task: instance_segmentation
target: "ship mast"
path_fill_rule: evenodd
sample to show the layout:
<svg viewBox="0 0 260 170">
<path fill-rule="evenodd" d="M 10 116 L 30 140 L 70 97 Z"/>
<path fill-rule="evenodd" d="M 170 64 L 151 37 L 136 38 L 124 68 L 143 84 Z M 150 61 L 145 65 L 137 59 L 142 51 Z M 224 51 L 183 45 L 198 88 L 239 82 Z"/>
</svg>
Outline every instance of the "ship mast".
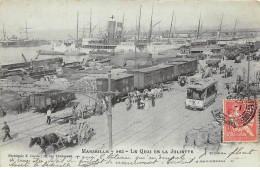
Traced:
<svg viewBox="0 0 260 170">
<path fill-rule="evenodd" d="M 90 9 L 90 20 L 89 33 L 89 38 L 93 37 L 92 36 L 91 33 L 92 35 L 92 9 Z"/>
<path fill-rule="evenodd" d="M 200 31 L 202 35 L 203 22 L 203 19 L 201 22 Z"/>
<path fill-rule="evenodd" d="M 201 12 L 200 15 L 198 27 L 197 34 L 197 38 L 198 40 L 199 36 L 201 24 L 200 25 L 201 19 Z"/>
<path fill-rule="evenodd" d="M 125 12 L 123 15 L 122 24 L 122 29 L 121 40 L 122 42 L 124 31 L 124 22 Z"/>
<path fill-rule="evenodd" d="M 153 1 L 152 11 L 150 23 L 150 28 L 148 36 L 148 41 L 150 44 L 151 40 L 152 32 L 153 22 L 152 21 L 153 17 L 154 3 Z"/>
<path fill-rule="evenodd" d="M 222 14 L 221 21 L 220 25 L 219 30 L 218 40 L 220 41 L 221 32 L 222 26 L 223 16 L 223 12 Z"/>
<path fill-rule="evenodd" d="M 136 49 L 138 44 L 138 48 L 139 47 L 139 43 L 140 29 L 140 25 L 141 15 L 142 5 L 140 5 L 139 18 L 138 32 L 137 35 L 137 42 L 136 39 L 136 35 L 135 38 L 135 69 L 137 69 L 137 54 Z"/>
<path fill-rule="evenodd" d="M 235 38 L 236 32 L 237 19 L 236 19 L 233 32 L 233 38 Z"/>
<path fill-rule="evenodd" d="M 175 36 L 175 32 L 176 20 L 176 13 L 175 15 L 174 24 L 173 37 Z"/>
<path fill-rule="evenodd" d="M 169 40 L 171 36 L 172 26 L 173 19 L 174 15 L 174 10 L 173 12 L 171 21 L 169 34 L 168 39 L 168 43 L 171 41 Z"/>
<path fill-rule="evenodd" d="M 27 23 L 27 19 L 26 21 L 26 28 L 25 26 L 26 39 L 28 39 L 28 32 Z"/>
<path fill-rule="evenodd" d="M 76 30 L 77 28 L 76 32 L 77 30 L 76 35 L 76 47 L 78 47 L 78 11 L 77 13 L 77 26 Z"/>
<path fill-rule="evenodd" d="M 5 25 L 3 23 L 3 35 L 5 41 L 6 38 Z"/>
</svg>

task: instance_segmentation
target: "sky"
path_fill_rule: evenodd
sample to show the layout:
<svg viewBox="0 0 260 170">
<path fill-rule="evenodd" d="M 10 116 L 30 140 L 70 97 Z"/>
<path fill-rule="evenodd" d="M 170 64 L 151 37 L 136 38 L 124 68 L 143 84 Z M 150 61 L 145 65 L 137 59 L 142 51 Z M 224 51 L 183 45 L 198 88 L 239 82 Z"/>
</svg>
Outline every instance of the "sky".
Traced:
<svg viewBox="0 0 260 170">
<path fill-rule="evenodd" d="M 0 0 L 0 29 L 2 29 L 4 23 L 7 34 L 18 34 L 21 27 L 25 27 L 26 19 L 29 27 L 32 28 L 32 32 L 50 32 L 54 30 L 76 30 L 77 11 L 79 14 L 79 28 L 88 27 L 90 18 L 90 8 L 92 11 L 92 25 L 96 27 L 95 32 L 106 30 L 107 21 L 111 20 L 111 15 L 115 16 L 114 20 L 120 22 L 125 14 L 124 24 L 125 30 L 135 29 L 136 21 L 139 16 L 140 5 L 142 6 L 141 21 L 142 31 L 147 31 L 149 28 L 153 2 L 154 2 L 154 8 L 153 23 L 161 21 L 158 25 L 154 27 L 154 30 L 169 30 L 173 10 L 176 18 L 176 30 L 189 29 L 197 29 L 200 13 L 204 29 L 216 29 L 220 26 L 222 12 L 223 14 L 223 20 L 222 29 L 233 29 L 236 18 L 237 20 L 237 29 L 252 28 L 260 28 L 260 3 L 253 0 L 227 1 L 192 0 L 173 1 L 167 0 L 156 0 L 158 1 L 149 0 L 67 0 Z"/>
</svg>

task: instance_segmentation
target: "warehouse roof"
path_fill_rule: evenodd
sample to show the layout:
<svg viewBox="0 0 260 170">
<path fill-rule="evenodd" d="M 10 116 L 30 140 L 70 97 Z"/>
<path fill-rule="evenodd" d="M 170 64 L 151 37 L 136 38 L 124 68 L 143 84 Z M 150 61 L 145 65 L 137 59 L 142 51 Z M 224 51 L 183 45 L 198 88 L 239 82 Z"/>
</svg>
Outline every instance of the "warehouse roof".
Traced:
<svg viewBox="0 0 260 170">
<path fill-rule="evenodd" d="M 117 74 L 112 74 L 111 79 L 116 80 L 124 78 L 131 77 L 133 76 L 133 74 L 121 73 Z"/>
<path fill-rule="evenodd" d="M 133 74 L 121 73 L 117 73 L 119 74 L 111 74 L 111 79 L 116 80 L 124 78 L 133 76 Z M 108 74 L 100 73 L 102 74 L 87 74 L 86 78 L 87 77 L 89 77 L 97 79 L 106 79 L 108 78 Z"/>
<path fill-rule="evenodd" d="M 153 66 L 140 69 L 134 71 L 137 72 L 145 72 L 143 73 L 148 72 L 155 71 L 160 69 L 160 66 L 159 68 L 158 65 L 154 66 Z"/>
<path fill-rule="evenodd" d="M 184 62 L 180 61 L 181 62 L 173 61 L 175 62 L 170 62 L 167 64 L 174 65 L 181 65 L 186 63 L 188 62 Z"/>
<path fill-rule="evenodd" d="M 176 62 L 186 62 L 195 61 L 198 59 L 194 58 L 174 58 L 173 61 Z"/>
<path fill-rule="evenodd" d="M 160 64 L 162 65 L 158 65 L 158 67 L 163 68 L 173 67 L 173 65 L 168 65 L 162 64 L 164 65 Z"/>
</svg>

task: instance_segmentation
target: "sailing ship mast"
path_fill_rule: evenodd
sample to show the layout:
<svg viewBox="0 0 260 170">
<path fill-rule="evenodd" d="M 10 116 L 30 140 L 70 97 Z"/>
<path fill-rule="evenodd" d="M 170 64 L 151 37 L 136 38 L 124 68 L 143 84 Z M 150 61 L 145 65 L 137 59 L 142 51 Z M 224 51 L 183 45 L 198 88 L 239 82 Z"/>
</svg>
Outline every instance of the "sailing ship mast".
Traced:
<svg viewBox="0 0 260 170">
<path fill-rule="evenodd" d="M 136 50 L 137 46 L 136 48 L 137 44 L 139 47 L 139 41 L 140 31 L 140 27 L 141 15 L 142 5 L 140 5 L 139 18 L 138 32 L 137 37 L 137 43 L 136 41 L 136 37 L 135 40 L 135 69 L 137 69 L 137 55 Z"/>
<path fill-rule="evenodd" d="M 218 41 L 220 41 L 221 32 L 222 26 L 223 16 L 223 12 L 222 14 L 221 21 L 219 29 Z"/>
<path fill-rule="evenodd" d="M 199 36 L 201 24 L 200 25 L 201 19 L 201 12 L 200 15 L 198 27 L 197 34 L 197 38 L 198 40 Z"/>
<path fill-rule="evenodd" d="M 6 38 L 5 25 L 3 23 L 3 35 L 5 41 Z"/>
<path fill-rule="evenodd" d="M 233 38 L 235 38 L 236 32 L 237 19 L 236 19 L 233 32 Z"/>
<path fill-rule="evenodd" d="M 76 49 L 78 46 L 78 11 L 77 13 L 77 25 L 76 32 L 77 30 L 76 35 Z"/>
<path fill-rule="evenodd" d="M 172 26 L 173 19 L 174 15 L 174 10 L 173 12 L 171 21 L 169 34 L 168 39 L 168 43 L 171 41 L 169 40 L 171 36 Z"/>
<path fill-rule="evenodd" d="M 92 36 L 91 33 L 92 35 L 92 9 L 90 9 L 90 20 L 89 33 L 89 38 L 93 37 Z"/>
<path fill-rule="evenodd" d="M 25 33 L 25 39 L 28 40 L 29 38 L 29 33 L 30 35 L 29 30 L 30 29 L 32 28 L 28 28 L 27 23 L 27 19 L 26 22 L 25 27 L 20 28 L 22 29 L 21 33 Z"/>
<path fill-rule="evenodd" d="M 121 40 L 122 42 L 122 40 L 124 36 L 123 37 L 124 31 L 124 22 L 125 12 L 123 15 L 122 23 L 122 27 Z"/>
<path fill-rule="evenodd" d="M 26 28 L 25 26 L 26 39 L 28 39 L 28 32 L 27 23 L 27 19 L 26 21 Z"/>
<path fill-rule="evenodd" d="M 176 20 L 176 13 L 175 15 L 174 24 L 173 36 L 174 38 L 175 32 Z"/>
<path fill-rule="evenodd" d="M 148 42 L 150 43 L 151 42 L 152 30 L 153 25 L 152 21 L 153 17 L 154 3 L 153 1 L 152 14 L 151 15 L 150 28 L 148 36 Z"/>
<path fill-rule="evenodd" d="M 200 31 L 202 35 L 203 22 L 203 19 L 201 22 Z"/>
</svg>

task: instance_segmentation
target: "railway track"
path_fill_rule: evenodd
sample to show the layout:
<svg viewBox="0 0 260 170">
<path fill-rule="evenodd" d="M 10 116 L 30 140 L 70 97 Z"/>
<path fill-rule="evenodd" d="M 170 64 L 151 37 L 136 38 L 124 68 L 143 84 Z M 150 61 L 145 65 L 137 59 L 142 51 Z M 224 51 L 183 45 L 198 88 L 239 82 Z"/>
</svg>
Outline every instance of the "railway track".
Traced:
<svg viewBox="0 0 260 170">
<path fill-rule="evenodd" d="M 133 135 L 137 133 L 136 130 L 141 126 L 150 127 L 154 125 L 154 124 L 152 121 L 154 118 L 156 116 L 151 113 L 147 112 L 147 114 L 148 116 L 141 120 L 140 119 L 140 123 L 136 124 L 133 125 L 120 130 L 116 130 L 115 128 L 115 132 L 113 135 L 113 141 L 121 140 L 125 138 L 126 136 L 126 134 L 131 134 Z M 170 111 L 175 107 L 178 102 L 179 101 L 174 101 L 174 103 L 172 103 L 166 107 L 162 109 L 159 109 L 159 108 L 151 112 L 155 113 L 160 111 L 163 114 L 159 115 L 162 118 L 158 117 L 157 121 L 158 120 L 161 120 L 170 115 L 171 113 Z M 94 141 L 87 146 L 87 147 L 96 148 L 100 147 L 100 145 L 103 146 L 107 144 L 108 144 L 108 138 L 102 137 L 104 138 L 100 138 L 98 137 L 99 140 L 95 142 Z M 116 143 L 118 142 L 113 142 Z M 180 93 L 179 95 L 181 95 Z"/>
<path fill-rule="evenodd" d="M 167 109 L 168 113 L 161 115 L 164 117 L 156 121 L 144 126 L 141 130 L 139 126 L 138 131 L 135 129 L 130 128 L 132 129 L 127 128 L 122 130 L 113 135 L 113 139 L 114 147 L 117 148 L 130 148 L 134 146 L 140 146 L 138 145 L 147 146 L 152 146 L 149 148 L 152 148 L 163 140 L 173 133 L 177 131 L 178 134 L 178 130 L 196 118 L 200 113 L 205 112 L 209 112 L 210 108 L 205 109 L 207 110 L 200 111 L 184 110 L 177 115 L 172 114 L 172 110 Z M 101 142 L 95 145 L 90 147 L 94 147 L 95 149 L 102 149 L 103 146 L 108 144 L 107 139 L 105 144 L 104 142 L 102 146 L 100 146 Z M 175 108 L 177 110 L 181 108 L 184 108 L 184 105 L 179 106 L 181 107 Z M 118 133 L 122 133 L 122 136 L 117 136 Z M 175 106 L 176 102 L 172 104 L 171 105 Z M 163 120 L 163 124 L 159 122 Z M 127 130 L 131 130 L 130 132 Z"/>
<path fill-rule="evenodd" d="M 178 111 L 184 108 L 184 101 L 180 98 L 185 97 L 184 90 L 177 90 L 166 94 L 162 100 L 157 100 L 156 107 L 147 112 L 147 116 L 146 116 L 141 119 L 137 119 L 139 123 L 134 123 L 129 126 L 117 130 L 114 126 L 113 131 L 114 131 L 113 138 L 114 147 L 119 148 L 127 144 L 130 147 L 136 145 L 146 144 L 153 139 L 153 142 L 149 145 L 155 146 L 170 135 L 175 132 L 183 126 L 193 120 L 201 111 L 192 111 L 186 110 Z M 9 143 L 3 143 L 0 148 L 9 145 L 14 144 L 23 140 L 31 136 L 49 132 L 53 132 L 54 129 L 60 125 L 52 125 L 49 127 L 44 127 L 45 120 L 44 123 L 36 123 L 39 125 L 24 129 L 16 133 L 20 134 L 20 137 L 8 142 Z M 101 134 L 99 134 L 95 136 L 94 135 L 91 141 L 84 146 L 92 149 L 97 149 L 104 148 L 104 146 L 108 145 L 108 137 Z M 29 120 L 37 119 L 38 116 L 33 117 L 29 116 L 25 116 L 22 121 L 13 121 L 13 124 L 20 123 L 20 124 L 29 122 Z M 165 105 L 167 107 L 159 107 L 167 100 L 172 99 L 172 94 L 174 94 L 174 98 L 179 100 L 173 100 L 169 104 Z M 196 112 L 196 114 L 192 116 L 188 116 L 192 113 Z M 167 130 L 165 132 L 158 136 L 163 130 Z M 176 115 L 177 111 L 179 113 Z M 123 108 L 119 108 L 120 110 Z M 156 121 L 154 120 L 156 117 Z M 116 120 L 113 121 L 117 122 Z"/>
</svg>

